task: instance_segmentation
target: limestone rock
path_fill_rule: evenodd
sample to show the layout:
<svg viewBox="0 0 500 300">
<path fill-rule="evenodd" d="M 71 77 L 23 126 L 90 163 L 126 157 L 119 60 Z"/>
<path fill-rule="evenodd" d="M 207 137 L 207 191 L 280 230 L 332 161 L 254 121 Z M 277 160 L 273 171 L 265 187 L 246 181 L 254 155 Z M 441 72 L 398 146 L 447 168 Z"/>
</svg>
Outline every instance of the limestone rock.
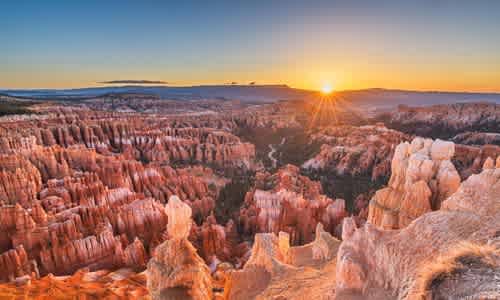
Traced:
<svg viewBox="0 0 500 300">
<path fill-rule="evenodd" d="M 337 299 L 351 297 L 368 297 L 368 295 L 382 295 L 386 299 L 420 299 L 421 295 L 433 291 L 438 281 L 432 281 L 438 273 L 433 274 L 439 257 L 457 256 L 452 253 L 467 243 L 475 249 L 482 249 L 487 246 L 488 241 L 494 240 L 500 228 L 500 205 L 498 201 L 500 194 L 500 169 L 488 169 L 477 175 L 473 175 L 461 184 L 457 191 L 442 203 L 440 210 L 423 214 L 403 229 L 387 231 L 376 228 L 373 224 L 368 223 L 353 232 L 349 229 L 339 249 L 337 271 Z M 434 292 L 452 291 L 458 289 L 467 291 L 465 295 L 476 297 L 498 295 L 498 289 L 484 285 L 485 290 L 470 277 L 457 276 L 455 281 L 444 276 L 447 287 L 441 285 Z M 499 265 L 482 265 L 482 273 L 475 273 L 473 265 L 463 267 L 480 281 L 496 283 L 494 275 Z M 461 255 L 476 261 L 484 260 L 483 250 L 477 250 Z M 422 278 L 426 278 L 427 284 L 422 284 Z M 466 290 L 461 284 L 467 285 Z"/>
<path fill-rule="evenodd" d="M 485 161 L 482 168 L 484 169 L 482 170 L 489 169 L 494 169 L 495 167 L 495 163 L 491 157 L 488 157 Z"/>
<path fill-rule="evenodd" d="M 168 218 L 167 231 L 169 235 L 172 239 L 186 239 L 189 235 L 191 228 L 192 223 L 191 216 L 192 212 L 190 207 L 184 203 L 176 196 L 171 196 L 167 205 L 166 206 L 166 211 Z"/>
<path fill-rule="evenodd" d="M 148 281 L 147 285 L 151 295 L 152 299 L 197 299 L 201 300 L 208 299 L 212 299 L 212 284 L 209 269 L 201 258 L 197 255 L 196 250 L 188 240 L 182 238 L 168 240 L 156 248 L 155 254 L 148 264 Z"/>
<path fill-rule="evenodd" d="M 294 247 L 289 245 L 289 237 L 287 233 L 280 232 L 279 237 L 272 233 L 260 233 L 256 235 L 251 257 L 245 265 L 243 269 L 231 272 L 224 289 L 226 299 L 298 299 L 307 295 L 315 299 L 333 299 L 334 295 L 331 284 L 334 279 L 336 259 L 336 255 L 340 242 L 322 229 L 322 224 L 317 224 L 315 241 L 305 245 Z"/>
<path fill-rule="evenodd" d="M 169 218 L 167 228 L 168 234 L 172 238 L 159 245 L 156 249 L 152 259 L 148 262 L 148 289 L 153 299 L 212 299 L 212 283 L 209 269 L 205 263 L 198 255 L 195 248 L 187 239 L 191 226 L 191 209 L 176 196 L 172 196 L 167 204 L 166 209 Z"/>
<path fill-rule="evenodd" d="M 397 146 L 392 162 L 392 173 L 388 187 L 377 191 L 370 202 L 368 221 L 380 228 L 389 229 L 403 228 L 422 214 L 439 208 L 442 201 L 455 192 L 460 183 L 460 177 L 450 160 L 454 154 L 454 143 L 439 140 L 433 141 L 429 139 L 416 138 L 410 143 L 403 143 Z"/>
</svg>

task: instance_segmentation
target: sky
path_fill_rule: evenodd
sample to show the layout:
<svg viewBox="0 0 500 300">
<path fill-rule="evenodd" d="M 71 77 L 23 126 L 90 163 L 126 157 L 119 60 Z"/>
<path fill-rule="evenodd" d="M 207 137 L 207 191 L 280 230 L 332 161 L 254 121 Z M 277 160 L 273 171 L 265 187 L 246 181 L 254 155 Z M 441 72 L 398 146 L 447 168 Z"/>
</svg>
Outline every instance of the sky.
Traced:
<svg viewBox="0 0 500 300">
<path fill-rule="evenodd" d="M 476 91 L 500 92 L 500 1 L 447 1 L 443 0 L 423 1 L 292 1 L 271 0 L 233 1 L 112 1 L 50 1 L 0 0 L 0 88 L 66 88 L 102 86 L 105 81 L 128 80 L 164 81 L 174 86 L 256 82 L 260 84 L 287 84 L 293 87 L 317 90 L 328 84 L 338 90 L 370 88 L 374 87 L 419 90 Z"/>
</svg>

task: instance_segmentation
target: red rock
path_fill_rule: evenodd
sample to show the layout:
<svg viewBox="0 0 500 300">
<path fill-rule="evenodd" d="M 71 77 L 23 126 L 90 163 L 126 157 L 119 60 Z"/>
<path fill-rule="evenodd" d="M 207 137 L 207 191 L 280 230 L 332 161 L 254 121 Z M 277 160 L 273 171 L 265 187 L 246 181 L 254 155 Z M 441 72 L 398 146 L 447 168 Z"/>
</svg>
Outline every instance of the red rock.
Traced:
<svg viewBox="0 0 500 300">
<path fill-rule="evenodd" d="M 321 222 L 329 232 L 333 233 L 335 228 L 346 214 L 344 201 L 341 199 L 333 200 L 321 194 L 321 186 L 318 182 L 314 182 L 304 176 L 299 175 L 299 169 L 289 164 L 273 175 L 265 174 L 257 174 L 255 188 L 248 192 L 245 198 L 245 203 L 240 212 L 240 221 L 246 234 L 262 232 L 275 232 L 284 231 L 289 233 L 292 245 L 304 244 L 313 240 L 314 232 L 316 225 Z"/>
<path fill-rule="evenodd" d="M 38 278 L 39 276 L 38 270 L 37 266 L 36 261 L 29 259 L 27 254 L 22 245 L 17 247 L 0 254 L 0 268 L 3 272 L 0 272 L 0 281 L 13 281 L 15 278 L 25 276 L 27 275 L 33 278 Z"/>
</svg>

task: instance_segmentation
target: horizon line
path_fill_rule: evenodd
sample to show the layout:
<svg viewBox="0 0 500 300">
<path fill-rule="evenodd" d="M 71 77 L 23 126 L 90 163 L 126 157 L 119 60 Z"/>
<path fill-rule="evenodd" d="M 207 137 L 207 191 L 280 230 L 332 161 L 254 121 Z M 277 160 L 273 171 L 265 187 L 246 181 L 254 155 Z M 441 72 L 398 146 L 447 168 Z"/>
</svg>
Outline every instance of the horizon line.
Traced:
<svg viewBox="0 0 500 300">
<path fill-rule="evenodd" d="M 319 90 L 304 88 L 297 88 L 285 83 L 243 84 L 233 84 L 229 83 L 223 84 L 209 84 L 187 85 L 176 85 L 162 84 L 158 85 L 144 84 L 126 84 L 120 85 L 106 84 L 103 82 L 97 82 L 105 84 L 98 86 L 86 86 L 70 88 L 4 88 L 0 87 L 0 91 L 4 93 L 19 91 L 67 91 L 72 90 L 95 89 L 118 88 L 136 87 L 137 88 L 188 88 L 211 87 L 256 87 L 254 88 L 263 87 L 284 87 L 295 90 L 314 92 L 321 92 Z M 500 94 L 500 90 L 494 91 L 457 90 L 446 90 L 424 89 L 384 88 L 386 87 L 365 87 L 367 88 L 334 90 L 333 93 L 355 92 L 366 91 L 373 91 L 378 90 L 382 91 L 403 92 L 430 93 L 449 93 L 484 94 Z"/>
</svg>

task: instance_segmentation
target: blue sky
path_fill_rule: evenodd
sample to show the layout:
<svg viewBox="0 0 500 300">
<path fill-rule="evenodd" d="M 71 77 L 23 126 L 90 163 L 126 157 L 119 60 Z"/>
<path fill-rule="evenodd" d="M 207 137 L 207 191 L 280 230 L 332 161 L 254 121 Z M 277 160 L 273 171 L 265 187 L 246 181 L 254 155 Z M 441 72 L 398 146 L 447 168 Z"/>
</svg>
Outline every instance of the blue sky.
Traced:
<svg viewBox="0 0 500 300">
<path fill-rule="evenodd" d="M 380 87 L 418 89 L 500 91 L 500 1 L 251 1 L 6 1 L 0 1 L 0 88 L 78 87 L 95 85 L 100 81 L 126 79 L 143 79 L 168 81 L 175 85 L 216 84 L 233 81 L 241 82 L 284 83 L 298 87 L 315 89 L 326 83 L 330 83 L 340 89 L 349 88 Z"/>
</svg>

